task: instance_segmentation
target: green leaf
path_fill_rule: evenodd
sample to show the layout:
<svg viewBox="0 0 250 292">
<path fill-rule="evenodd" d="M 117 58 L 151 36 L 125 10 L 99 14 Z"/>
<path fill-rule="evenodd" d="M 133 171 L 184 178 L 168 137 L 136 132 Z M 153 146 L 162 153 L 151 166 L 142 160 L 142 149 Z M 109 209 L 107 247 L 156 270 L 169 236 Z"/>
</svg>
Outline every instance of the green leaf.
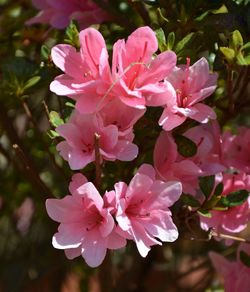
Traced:
<svg viewBox="0 0 250 292">
<path fill-rule="evenodd" d="M 199 186 L 202 192 L 205 196 L 207 199 L 210 196 L 213 190 L 215 182 L 215 176 L 213 175 L 211 176 L 199 177 Z"/>
<path fill-rule="evenodd" d="M 242 263 L 246 266 L 250 268 L 250 255 L 249 255 L 245 252 L 244 251 L 240 251 L 240 259 Z"/>
<path fill-rule="evenodd" d="M 42 45 L 41 50 L 41 54 L 42 60 L 46 60 L 47 61 L 50 55 L 50 50 L 48 46 L 44 45 Z"/>
<path fill-rule="evenodd" d="M 177 54 L 184 49 L 193 38 L 195 33 L 191 32 L 193 33 L 191 33 L 186 36 L 180 41 L 177 44 L 175 48 L 175 51 Z"/>
<path fill-rule="evenodd" d="M 238 206 L 242 204 L 247 200 L 249 196 L 249 192 L 245 190 L 241 190 L 230 194 L 226 196 L 223 196 L 218 203 L 218 206 L 229 207 L 233 207 Z"/>
<path fill-rule="evenodd" d="M 177 145 L 177 149 L 179 153 L 180 154 L 184 157 L 191 157 L 195 155 L 197 151 L 197 147 L 195 143 L 191 140 L 188 138 L 184 136 L 179 134 L 175 134 L 174 137 L 175 141 Z"/>
<path fill-rule="evenodd" d="M 52 139 L 54 139 L 60 136 L 57 132 L 53 130 L 49 130 L 48 132 L 48 136 Z"/>
<path fill-rule="evenodd" d="M 220 47 L 220 50 L 228 62 L 232 62 L 235 56 L 235 53 L 233 49 L 226 47 Z"/>
<path fill-rule="evenodd" d="M 189 194 L 183 194 L 181 197 L 182 200 L 184 204 L 192 207 L 200 207 L 200 202 L 191 195 Z"/>
<path fill-rule="evenodd" d="M 214 192 L 214 196 L 220 196 L 222 194 L 224 187 L 223 183 L 222 182 L 218 184 L 215 188 Z"/>
<path fill-rule="evenodd" d="M 250 47 L 250 42 L 249 42 L 245 44 L 241 47 L 242 50 L 249 49 Z"/>
<path fill-rule="evenodd" d="M 65 39 L 65 43 L 66 42 L 77 48 L 80 48 L 79 36 L 79 32 L 77 27 L 77 23 L 73 20 L 72 20 L 69 25 L 66 29 L 66 34 L 67 38 Z"/>
<path fill-rule="evenodd" d="M 237 30 L 235 30 L 232 35 L 232 40 L 234 49 L 238 50 L 242 45 L 243 47 L 243 39 L 240 32 Z"/>
<path fill-rule="evenodd" d="M 200 209 L 198 212 L 198 214 L 202 215 L 200 216 L 211 218 L 212 216 L 212 214 L 207 210 Z"/>
<path fill-rule="evenodd" d="M 250 54 L 244 57 L 240 51 L 237 55 L 237 64 L 245 66 L 250 65 Z"/>
<path fill-rule="evenodd" d="M 41 77 L 39 76 L 35 76 L 31 78 L 25 83 L 25 84 L 23 88 L 23 90 L 25 90 L 29 88 L 34 86 L 35 85 L 40 81 Z"/>
<path fill-rule="evenodd" d="M 160 28 L 155 31 L 155 32 L 158 42 L 159 50 L 162 52 L 166 51 L 168 48 L 166 42 L 165 34 L 162 28 Z"/>
<path fill-rule="evenodd" d="M 175 40 L 175 34 L 174 32 L 170 32 L 168 35 L 167 40 L 167 46 L 168 50 L 172 50 L 174 46 Z"/>
<path fill-rule="evenodd" d="M 236 57 L 237 63 L 237 64 L 242 65 L 247 65 L 247 63 L 244 57 L 241 52 L 239 52 Z"/>
<path fill-rule="evenodd" d="M 64 123 L 63 119 L 61 119 L 58 113 L 54 111 L 51 111 L 49 117 L 50 115 L 50 120 L 51 124 L 55 127 L 58 127 L 60 125 L 64 124 Z"/>
<path fill-rule="evenodd" d="M 75 105 L 71 102 L 66 102 L 65 105 L 72 108 L 75 108 Z"/>
</svg>

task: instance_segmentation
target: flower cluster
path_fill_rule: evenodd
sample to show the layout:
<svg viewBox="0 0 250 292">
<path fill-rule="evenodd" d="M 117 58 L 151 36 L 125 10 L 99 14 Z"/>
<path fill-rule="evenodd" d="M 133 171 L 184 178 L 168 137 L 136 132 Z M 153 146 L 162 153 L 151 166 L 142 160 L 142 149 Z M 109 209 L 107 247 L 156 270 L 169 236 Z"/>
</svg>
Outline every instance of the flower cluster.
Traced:
<svg viewBox="0 0 250 292">
<path fill-rule="evenodd" d="M 65 249 L 66 257 L 71 258 L 81 255 L 90 266 L 98 266 L 104 259 L 107 249 L 116 249 L 126 246 L 126 240 L 134 240 L 140 253 L 144 258 L 152 246 L 167 241 L 171 242 L 177 239 L 178 231 L 171 218 L 170 206 L 180 198 L 182 191 L 199 203 L 201 207 L 210 204 L 210 217 L 200 216 L 201 227 L 206 230 L 213 229 L 217 232 L 239 232 L 245 228 L 250 219 L 250 199 L 245 196 L 240 204 L 231 203 L 219 209 L 217 204 L 221 198 L 228 199 L 236 192 L 250 189 L 250 162 L 248 150 L 250 141 L 250 129 L 241 127 L 237 136 L 229 132 L 221 133 L 214 110 L 203 102 L 216 90 L 217 74 L 209 72 L 208 61 L 203 57 L 191 66 L 189 57 L 186 64 L 176 66 L 177 56 L 173 51 L 166 51 L 157 55 L 158 45 L 155 33 L 148 27 L 141 27 L 134 31 L 126 40 L 118 40 L 114 45 L 111 65 L 105 42 L 101 34 L 94 27 L 83 30 L 79 33 L 80 49 L 78 50 L 70 45 L 60 44 L 52 48 L 51 56 L 55 65 L 63 71 L 50 85 L 51 91 L 59 95 L 66 96 L 75 101 L 75 108 L 67 122 L 57 127 L 56 131 L 64 140 L 57 144 L 57 149 L 62 157 L 67 161 L 72 170 L 79 170 L 96 160 L 97 150 L 100 161 L 131 161 L 139 155 L 138 146 L 134 144 L 134 126 L 150 107 L 159 107 L 162 111 L 158 124 L 163 128 L 155 143 L 153 155 L 154 167 L 145 164 L 141 166 L 128 185 L 123 182 L 117 182 L 112 191 L 107 191 L 102 198 L 96 187 L 84 177 L 79 174 L 73 176 L 70 186 L 71 194 L 62 199 L 48 199 L 46 205 L 49 216 L 60 224 L 58 231 L 53 238 L 54 248 Z M 199 177 L 215 176 L 214 189 L 205 197 L 200 188 Z M 184 123 L 188 119 L 195 125 L 179 132 L 177 127 Z M 180 140 L 182 150 L 191 145 L 195 151 L 187 154 L 180 150 Z M 222 185 L 222 191 L 213 198 L 217 185 Z"/>
<path fill-rule="evenodd" d="M 58 231 L 54 236 L 52 242 L 54 247 L 60 249 L 65 249 L 66 256 L 71 259 L 81 255 L 89 266 L 95 267 L 101 264 L 106 254 L 107 249 L 113 250 L 126 246 L 126 239 L 131 239 L 135 241 L 140 254 L 145 258 L 152 245 L 161 244 L 161 241 L 166 242 L 171 242 L 177 239 L 178 235 L 178 231 L 171 218 L 171 213 L 169 208 L 175 201 L 179 199 L 182 190 L 180 182 L 171 182 L 165 183 L 155 179 L 154 168 L 149 165 L 143 165 L 138 171 L 128 186 L 123 182 L 116 183 L 113 190 L 105 193 L 102 198 L 95 186 L 90 182 L 81 174 L 75 174 L 69 187 L 71 194 L 61 199 L 47 199 L 46 204 L 47 212 L 52 219 L 60 223 Z M 115 224 L 114 217 L 119 224 Z"/>
</svg>

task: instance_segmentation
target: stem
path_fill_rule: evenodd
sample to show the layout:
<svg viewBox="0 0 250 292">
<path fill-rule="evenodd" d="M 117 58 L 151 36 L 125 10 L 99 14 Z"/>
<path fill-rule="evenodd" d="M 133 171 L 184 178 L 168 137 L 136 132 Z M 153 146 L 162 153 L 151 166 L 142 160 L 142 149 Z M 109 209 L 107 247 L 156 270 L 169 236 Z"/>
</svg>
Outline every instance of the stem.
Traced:
<svg viewBox="0 0 250 292">
<path fill-rule="evenodd" d="M 63 170 L 56 162 L 54 154 L 51 153 L 46 141 L 44 141 L 44 137 L 39 128 L 33 116 L 28 104 L 22 99 L 21 98 L 21 102 L 27 116 L 30 122 L 38 137 L 40 137 L 41 144 L 51 160 L 54 167 L 63 178 L 67 180 L 68 179 Z M 46 113 L 47 115 L 47 112 Z"/>
<path fill-rule="evenodd" d="M 50 191 L 47 187 L 42 181 L 34 168 L 33 164 L 31 162 L 28 157 L 27 158 L 24 152 L 20 147 L 19 145 L 15 144 L 13 146 L 14 151 L 15 149 L 16 154 L 20 160 L 26 173 L 30 179 L 33 183 L 34 184 L 39 187 L 39 189 L 44 196 L 47 198 L 53 197 Z"/>
<path fill-rule="evenodd" d="M 50 119 L 50 115 L 48 107 L 44 99 L 42 102 L 42 103 L 44 107 L 47 118 L 50 124 L 51 124 Z"/>
<path fill-rule="evenodd" d="M 28 165 L 30 170 L 28 174 L 26 167 L 25 170 L 27 174 L 27 178 L 30 182 L 42 195 L 46 194 L 47 197 L 52 196 L 50 191 L 44 183 L 40 178 L 38 172 L 35 167 L 33 161 L 26 150 L 22 144 L 22 142 L 18 136 L 14 127 L 11 119 L 7 116 L 7 111 L 3 103 L 2 103 L 0 107 L 0 122 L 2 126 L 5 131 L 8 138 L 12 145 L 17 145 L 19 146 L 15 146 L 16 153 L 23 163 L 25 160 L 25 165 L 27 166 Z"/>
<path fill-rule="evenodd" d="M 212 235 L 210 236 L 217 237 L 225 239 L 229 239 L 242 242 L 250 243 L 250 241 L 240 237 L 230 235 L 226 234 L 218 233 L 212 230 L 210 234 Z"/>
<path fill-rule="evenodd" d="M 95 167 L 96 173 L 95 182 L 97 189 L 99 189 L 101 184 L 101 161 L 100 150 L 99 143 L 100 135 L 96 133 L 95 134 L 94 142 L 95 156 Z"/>
<path fill-rule="evenodd" d="M 232 70 L 231 65 L 228 65 L 228 69 L 227 84 L 227 88 L 229 100 L 229 113 L 232 114 L 234 113 L 234 104 L 233 93 Z"/>
</svg>

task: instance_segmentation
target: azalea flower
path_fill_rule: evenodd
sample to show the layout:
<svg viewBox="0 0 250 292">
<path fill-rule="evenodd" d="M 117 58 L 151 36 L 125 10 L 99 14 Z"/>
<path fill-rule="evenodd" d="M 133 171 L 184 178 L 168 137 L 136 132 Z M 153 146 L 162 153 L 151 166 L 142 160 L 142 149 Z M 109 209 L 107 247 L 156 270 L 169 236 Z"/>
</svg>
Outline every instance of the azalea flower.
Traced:
<svg viewBox="0 0 250 292">
<path fill-rule="evenodd" d="M 152 245 L 162 245 L 161 241 L 166 242 L 172 242 L 176 240 L 178 236 L 178 231 L 171 218 L 171 212 L 169 209 L 180 197 L 182 191 L 181 182 L 164 182 L 159 180 L 155 180 L 155 172 L 152 166 L 148 165 L 143 165 L 138 171 L 131 181 L 128 186 L 123 182 L 115 183 L 116 214 L 115 214 L 118 224 L 117 233 L 126 238 L 134 240 L 141 256 L 146 257 Z"/>
<path fill-rule="evenodd" d="M 214 252 L 209 252 L 209 256 L 214 266 L 218 273 L 222 275 L 224 279 L 224 286 L 225 292 L 235 292 L 239 291 L 244 292 L 249 292 L 250 282 L 250 268 L 241 262 L 240 257 L 240 253 L 241 251 L 245 252 L 250 257 L 250 245 L 245 243 L 241 243 L 238 249 L 237 253 L 237 257 L 236 261 L 229 261 L 219 254 Z"/>
<path fill-rule="evenodd" d="M 194 127 L 183 133 L 183 136 L 187 137 L 196 144 L 197 150 L 196 154 L 191 157 L 185 157 L 178 153 L 177 145 L 172 135 L 168 132 L 162 131 L 159 136 L 156 142 L 154 152 L 154 165 L 159 176 L 163 181 L 174 180 L 178 180 L 182 182 L 184 192 L 189 194 L 196 195 L 198 188 L 198 177 L 212 175 L 214 175 L 225 170 L 225 167 L 222 161 L 221 144 L 221 136 L 217 123 L 206 125 L 201 125 Z"/>
<path fill-rule="evenodd" d="M 201 123 L 207 123 L 211 119 L 216 119 L 216 115 L 212 108 L 200 102 L 215 92 L 217 79 L 217 74 L 213 73 L 209 73 L 209 66 L 207 61 L 205 58 L 201 58 L 190 67 L 190 60 L 187 58 L 187 65 L 182 65 L 174 68 L 173 72 L 165 79 L 175 88 L 175 94 L 170 96 L 169 97 L 165 108 L 160 118 L 159 123 L 165 131 L 170 131 L 183 123 L 188 117 Z"/>
<path fill-rule="evenodd" d="M 117 159 L 124 161 L 129 161 L 134 159 L 138 153 L 138 147 L 132 143 L 131 136 L 127 137 L 119 137 L 119 131 L 117 125 L 110 125 L 104 126 L 103 121 L 94 114 L 84 115 L 79 114 L 77 111 L 74 111 L 71 116 L 68 122 L 57 127 L 56 130 L 60 136 L 64 137 L 65 141 L 60 142 L 57 146 L 57 149 L 62 157 L 69 162 L 70 168 L 74 170 L 84 168 L 86 165 L 95 160 L 95 135 L 99 135 L 99 150 L 102 159 L 113 161 Z"/>
<path fill-rule="evenodd" d="M 52 59 L 56 66 L 60 68 L 65 74 L 59 75 L 55 79 L 50 85 L 50 90 L 59 95 L 68 96 L 76 100 L 76 109 L 82 113 L 91 113 L 96 112 L 98 107 L 104 106 L 109 99 L 107 98 L 102 100 L 112 83 L 110 68 L 108 61 L 108 54 L 104 40 L 101 34 L 96 30 L 91 27 L 80 32 L 79 37 L 81 47 L 79 53 L 75 48 L 70 45 L 63 44 L 53 47 L 51 53 Z"/>
<path fill-rule="evenodd" d="M 46 208 L 49 216 L 55 221 L 60 223 L 57 233 L 53 236 L 52 243 L 55 248 L 65 250 L 65 254 L 69 260 L 82 255 L 89 267 L 96 267 L 100 265 L 104 259 L 107 251 L 107 249 L 118 249 L 126 245 L 126 240 L 118 235 L 115 231 L 116 227 L 113 218 L 108 209 L 104 207 L 103 199 L 95 187 L 91 182 L 84 182 L 86 180 L 82 175 L 72 177 L 71 189 L 72 193 L 61 199 L 46 199 Z M 79 185 L 80 180 L 82 180 L 83 184 Z M 108 192 L 104 195 L 107 196 Z"/>
<path fill-rule="evenodd" d="M 119 136 L 127 136 L 132 135 L 133 129 L 134 124 L 143 116 L 146 110 L 144 109 L 139 109 L 127 106 L 118 99 L 113 99 L 107 103 L 98 113 L 101 117 L 105 126 L 110 125 L 112 124 L 118 126 Z"/>
<path fill-rule="evenodd" d="M 141 27 L 134 31 L 129 37 L 127 41 L 119 40 L 114 44 L 113 51 L 112 71 L 108 62 L 108 55 L 104 39 L 98 31 L 92 28 L 86 29 L 80 32 L 79 36 L 81 48 L 79 53 L 73 46 L 63 44 L 53 47 L 51 55 L 54 63 L 58 67 L 65 73 L 57 77 L 50 85 L 50 90 L 59 95 L 68 96 L 76 100 L 76 109 L 82 113 L 91 113 L 100 111 L 103 107 L 111 101 L 118 99 L 127 105 L 139 109 L 145 109 L 146 105 L 151 106 L 156 106 L 166 104 L 167 99 L 175 93 L 173 88 L 168 81 L 163 80 L 172 70 L 176 63 L 176 56 L 174 52 L 167 51 L 155 57 L 152 56 L 158 49 L 157 39 L 153 31 L 148 27 Z"/>
<path fill-rule="evenodd" d="M 131 107 L 140 108 L 145 108 L 146 105 L 151 106 L 157 106 L 165 104 L 167 100 L 175 93 L 172 87 L 168 81 L 163 82 L 164 78 L 171 72 L 176 64 L 176 56 L 174 52 L 170 51 L 163 52 L 157 56 L 153 57 L 153 55 L 158 49 L 158 43 L 154 31 L 148 27 L 141 27 L 136 30 L 128 37 L 127 41 L 123 40 L 118 40 L 114 45 L 113 49 L 112 72 L 114 83 L 114 87 L 112 92 L 115 96 L 119 96 L 120 100 Z"/>
<path fill-rule="evenodd" d="M 30 19 L 25 23 L 29 25 L 39 23 L 48 23 L 52 26 L 56 28 L 61 29 L 66 28 L 72 19 L 77 20 L 81 29 L 83 29 L 93 24 L 98 24 L 108 19 L 109 18 L 108 14 L 97 6 L 93 1 L 87 0 L 32 0 L 33 5 L 41 11 L 36 16 Z"/>
</svg>

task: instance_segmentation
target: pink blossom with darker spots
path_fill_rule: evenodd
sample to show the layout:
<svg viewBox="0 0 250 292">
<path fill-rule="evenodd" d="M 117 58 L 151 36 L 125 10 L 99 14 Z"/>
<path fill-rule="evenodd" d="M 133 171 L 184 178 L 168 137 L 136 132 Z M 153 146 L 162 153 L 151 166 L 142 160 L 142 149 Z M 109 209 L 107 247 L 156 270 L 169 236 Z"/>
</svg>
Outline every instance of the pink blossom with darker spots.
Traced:
<svg viewBox="0 0 250 292">
<path fill-rule="evenodd" d="M 166 79 L 175 88 L 175 94 L 168 98 L 165 108 L 160 118 L 159 123 L 165 131 L 170 131 L 183 123 L 188 117 L 201 123 L 207 123 L 211 119 L 216 119 L 216 115 L 212 108 L 201 102 L 215 91 L 217 80 L 217 74 L 213 73 L 209 73 L 209 66 L 207 60 L 203 57 L 191 66 L 190 65 L 190 60 L 187 58 L 187 65 L 181 65 L 175 68 L 171 74 Z"/>
</svg>

